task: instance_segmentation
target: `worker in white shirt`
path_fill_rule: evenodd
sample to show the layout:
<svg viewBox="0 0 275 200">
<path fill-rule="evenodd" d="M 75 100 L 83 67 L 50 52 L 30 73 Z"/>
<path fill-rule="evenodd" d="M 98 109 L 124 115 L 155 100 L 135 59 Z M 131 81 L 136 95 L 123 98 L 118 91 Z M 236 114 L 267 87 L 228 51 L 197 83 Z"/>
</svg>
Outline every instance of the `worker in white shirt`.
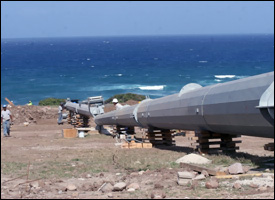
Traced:
<svg viewBox="0 0 275 200">
<path fill-rule="evenodd" d="M 112 102 L 114 104 L 116 108 L 116 110 L 119 110 L 123 108 L 123 106 L 119 103 L 118 102 L 118 101 L 115 97 Z"/>
<path fill-rule="evenodd" d="M 1 112 L 1 124 L 3 124 L 3 128 L 4 136 L 6 137 L 10 137 L 10 125 L 12 120 L 12 116 L 10 111 L 8 109 L 7 111 L 7 106 L 5 105 L 3 105 L 3 110 Z"/>
<path fill-rule="evenodd" d="M 60 103 L 59 107 L 58 108 L 58 125 L 63 124 L 62 120 L 63 118 L 62 112 L 63 110 L 63 103 Z"/>
</svg>

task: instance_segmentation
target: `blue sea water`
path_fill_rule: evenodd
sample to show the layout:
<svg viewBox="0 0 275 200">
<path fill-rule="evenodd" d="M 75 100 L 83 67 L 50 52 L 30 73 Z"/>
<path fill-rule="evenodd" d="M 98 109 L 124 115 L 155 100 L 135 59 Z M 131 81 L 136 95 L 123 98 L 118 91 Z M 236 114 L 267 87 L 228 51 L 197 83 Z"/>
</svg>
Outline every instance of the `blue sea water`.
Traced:
<svg viewBox="0 0 275 200">
<path fill-rule="evenodd" d="M 1 104 L 5 103 L 5 96 L 17 104 L 25 104 L 31 99 L 35 105 L 41 100 L 49 97 L 78 99 L 82 100 L 88 97 L 101 95 L 106 99 L 115 94 L 130 92 L 140 94 L 148 95 L 152 98 L 156 98 L 179 92 L 183 86 L 191 82 L 200 84 L 203 86 L 225 82 L 263 73 L 274 71 L 274 35 L 209 35 L 205 36 L 179 36 L 123 37 L 93 37 L 71 38 L 13 39 L 1 39 Z"/>
</svg>

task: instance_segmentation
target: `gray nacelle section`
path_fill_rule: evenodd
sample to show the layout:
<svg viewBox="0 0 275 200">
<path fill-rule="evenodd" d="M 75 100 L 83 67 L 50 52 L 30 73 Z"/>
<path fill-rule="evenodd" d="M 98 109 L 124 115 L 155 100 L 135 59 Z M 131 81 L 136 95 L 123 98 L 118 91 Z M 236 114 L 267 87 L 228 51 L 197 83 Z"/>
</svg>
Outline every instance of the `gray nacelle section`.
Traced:
<svg viewBox="0 0 275 200">
<path fill-rule="evenodd" d="M 262 95 L 270 86 L 274 80 L 274 72 L 264 74 L 234 81 L 210 86 L 202 88 L 198 87 L 191 90 L 180 95 L 176 94 L 153 100 L 142 102 L 138 105 L 123 109 L 119 111 L 115 111 L 96 117 L 96 123 L 99 125 L 106 125 L 139 126 L 147 128 L 172 129 L 199 130 L 205 130 L 227 134 L 238 134 L 274 138 L 274 126 L 265 118 L 260 109 L 256 108 L 259 104 Z M 274 100 L 274 91 L 273 98 Z"/>
<path fill-rule="evenodd" d="M 104 106 L 95 106 L 97 105 L 90 106 L 87 104 L 80 104 L 67 101 L 65 105 L 65 108 L 73 112 L 83 115 L 87 117 L 92 117 L 90 116 L 96 117 L 94 116 L 100 115 L 104 113 Z"/>
<path fill-rule="evenodd" d="M 203 115 L 207 124 L 209 125 L 211 131 L 220 133 L 239 134 L 274 138 L 274 125 L 272 126 L 261 113 L 259 109 L 255 108 L 259 105 L 260 98 L 267 88 L 271 85 L 274 80 L 274 72 L 251 77 L 222 84 L 215 85 L 207 94 L 203 102 Z"/>
</svg>

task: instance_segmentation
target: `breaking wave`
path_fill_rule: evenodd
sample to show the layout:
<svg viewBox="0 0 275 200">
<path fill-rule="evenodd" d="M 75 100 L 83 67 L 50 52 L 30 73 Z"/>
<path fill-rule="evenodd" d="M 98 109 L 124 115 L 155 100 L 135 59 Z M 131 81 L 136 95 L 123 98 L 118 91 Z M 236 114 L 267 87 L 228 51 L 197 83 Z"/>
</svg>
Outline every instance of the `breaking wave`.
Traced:
<svg viewBox="0 0 275 200">
<path fill-rule="evenodd" d="M 166 85 L 160 85 L 158 86 L 143 86 L 139 87 L 139 89 L 144 90 L 163 90 Z"/>
<path fill-rule="evenodd" d="M 234 78 L 237 76 L 235 75 L 215 75 L 215 77 L 220 79 L 227 78 Z"/>
<path fill-rule="evenodd" d="M 124 85 L 111 85 L 95 86 L 82 88 L 81 91 L 103 91 L 120 90 L 134 90 L 138 89 L 143 90 L 163 90 L 166 85 L 148 86 L 144 86 L 136 84 L 126 84 Z"/>
</svg>

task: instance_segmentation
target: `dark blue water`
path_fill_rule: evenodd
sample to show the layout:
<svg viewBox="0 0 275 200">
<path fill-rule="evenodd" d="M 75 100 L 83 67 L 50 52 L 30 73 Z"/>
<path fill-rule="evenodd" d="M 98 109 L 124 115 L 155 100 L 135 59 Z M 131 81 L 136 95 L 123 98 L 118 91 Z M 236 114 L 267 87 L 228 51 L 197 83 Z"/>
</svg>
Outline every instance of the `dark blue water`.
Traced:
<svg viewBox="0 0 275 200">
<path fill-rule="evenodd" d="M 115 94 L 129 92 L 148 95 L 152 98 L 156 98 L 171 94 L 178 93 L 184 85 L 193 82 L 203 86 L 220 83 L 263 73 L 274 71 L 274 35 L 248 35 L 238 36 L 173 36 L 151 37 L 118 37 L 76 38 L 28 39 L 9 39 L 1 40 L 1 104 L 5 103 L 6 96 L 16 104 L 25 104 L 31 99 L 36 105 L 40 100 L 50 97 L 60 98 L 85 99 L 90 96 L 96 96 L 101 95 L 106 99 Z"/>
</svg>

